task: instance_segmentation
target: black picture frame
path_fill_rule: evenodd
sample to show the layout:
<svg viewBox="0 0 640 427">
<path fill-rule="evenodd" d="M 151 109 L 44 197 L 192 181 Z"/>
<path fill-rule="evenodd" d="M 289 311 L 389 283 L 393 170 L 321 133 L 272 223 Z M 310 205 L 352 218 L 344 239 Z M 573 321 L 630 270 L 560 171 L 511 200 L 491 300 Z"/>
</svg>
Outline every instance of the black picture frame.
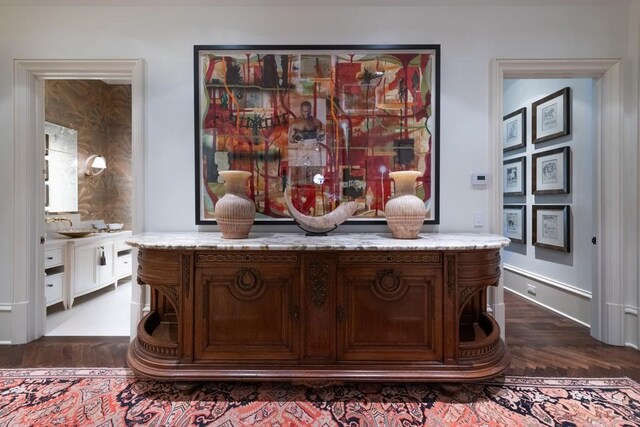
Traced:
<svg viewBox="0 0 640 427">
<path fill-rule="evenodd" d="M 286 186 L 296 185 L 302 174 L 292 173 L 292 141 L 287 138 L 290 123 L 297 119 L 303 100 L 311 101 L 314 116 L 322 123 L 323 140 L 318 142 L 324 163 L 313 165 L 322 168 L 323 179 L 308 182 L 314 191 L 321 185 L 320 203 L 324 204 L 325 213 L 346 200 L 356 200 L 360 207 L 346 223 L 359 224 L 385 224 L 384 207 L 392 193 L 393 183 L 388 174 L 395 170 L 420 170 L 424 174 L 417 179 L 416 195 L 422 198 L 427 209 L 424 224 L 439 224 L 440 177 L 440 44 L 401 45 L 194 45 L 194 107 L 196 224 L 215 224 L 215 203 L 225 190 L 217 171 L 230 169 L 251 170 L 247 194 L 256 202 L 256 224 L 294 224 L 285 206 L 283 193 Z M 293 168 L 303 167 L 294 163 Z"/>
<path fill-rule="evenodd" d="M 571 218 L 570 220 L 571 210 L 569 205 L 532 205 L 532 244 L 537 247 L 568 253 L 570 252 L 571 246 L 570 242 L 571 234 Z"/>
<path fill-rule="evenodd" d="M 527 227 L 526 214 L 526 205 L 503 205 L 503 235 L 508 238 L 513 242 L 517 243 L 526 244 Z"/>
<path fill-rule="evenodd" d="M 571 148 L 568 146 L 563 147 L 538 153 L 532 154 L 532 194 L 536 195 L 551 194 L 566 194 L 570 193 L 571 175 Z"/>
<path fill-rule="evenodd" d="M 503 117 L 503 152 L 506 152 L 518 149 L 526 146 L 526 115 L 527 117 L 526 106 L 504 116 Z"/>
<path fill-rule="evenodd" d="M 532 103 L 531 110 L 532 108 L 532 143 L 536 144 L 551 140 L 571 133 L 571 87 L 565 87 Z"/>
<path fill-rule="evenodd" d="M 526 156 L 521 156 L 512 159 L 504 160 L 503 163 L 503 196 L 521 196 L 526 194 Z"/>
</svg>

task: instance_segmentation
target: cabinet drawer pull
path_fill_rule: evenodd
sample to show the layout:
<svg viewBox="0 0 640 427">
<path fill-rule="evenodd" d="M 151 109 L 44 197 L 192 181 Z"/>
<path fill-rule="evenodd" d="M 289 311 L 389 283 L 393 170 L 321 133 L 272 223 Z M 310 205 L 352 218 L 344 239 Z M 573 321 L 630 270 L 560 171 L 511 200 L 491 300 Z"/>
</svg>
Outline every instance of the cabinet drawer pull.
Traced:
<svg viewBox="0 0 640 427">
<path fill-rule="evenodd" d="M 55 285 L 50 283 L 45 285 L 48 287 L 52 287 Z"/>
<path fill-rule="evenodd" d="M 52 260 L 55 259 L 51 256 L 48 256 L 47 259 L 48 260 Z"/>
</svg>

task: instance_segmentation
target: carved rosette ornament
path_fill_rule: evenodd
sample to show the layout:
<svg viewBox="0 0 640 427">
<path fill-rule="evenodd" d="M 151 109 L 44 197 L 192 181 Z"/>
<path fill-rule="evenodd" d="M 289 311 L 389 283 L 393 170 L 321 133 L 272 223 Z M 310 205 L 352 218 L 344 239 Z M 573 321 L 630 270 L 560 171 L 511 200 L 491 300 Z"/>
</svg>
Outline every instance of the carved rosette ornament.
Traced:
<svg viewBox="0 0 640 427">
<path fill-rule="evenodd" d="M 308 276 L 310 280 L 312 289 L 311 296 L 314 306 L 321 307 L 325 305 L 327 294 L 327 282 L 329 275 L 329 266 L 325 263 L 318 260 L 312 260 L 309 269 L 309 274 Z"/>
<path fill-rule="evenodd" d="M 393 301 L 402 297 L 407 290 L 407 287 L 403 285 L 400 273 L 391 269 L 385 269 L 383 270 L 379 270 L 376 275 L 376 280 L 372 289 L 375 295 L 379 298 L 386 301 Z"/>
<path fill-rule="evenodd" d="M 233 285 L 231 287 L 231 291 L 236 298 L 243 300 L 251 300 L 259 297 L 263 292 L 265 287 L 259 271 L 253 268 L 241 268 L 236 273 L 236 278 Z"/>
</svg>

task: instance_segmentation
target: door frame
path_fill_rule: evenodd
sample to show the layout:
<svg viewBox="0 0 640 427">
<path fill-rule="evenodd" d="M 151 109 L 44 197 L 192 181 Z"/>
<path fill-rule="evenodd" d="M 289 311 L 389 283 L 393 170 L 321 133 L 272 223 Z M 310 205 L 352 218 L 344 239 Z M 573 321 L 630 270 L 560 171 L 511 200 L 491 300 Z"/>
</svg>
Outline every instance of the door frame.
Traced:
<svg viewBox="0 0 640 427">
<path fill-rule="evenodd" d="M 629 283 L 638 283 L 626 275 L 624 265 L 626 259 L 638 259 L 633 254 L 625 253 L 625 248 L 632 247 L 631 236 L 625 235 L 625 226 L 633 218 L 624 210 L 628 206 L 637 206 L 637 195 L 634 190 L 634 185 L 624 185 L 626 176 L 630 176 L 623 160 L 626 150 L 624 126 L 623 67 L 621 58 L 603 59 L 493 59 L 491 66 L 490 97 L 489 166 L 494 178 L 494 184 L 490 189 L 489 201 L 490 233 L 502 234 L 502 154 L 503 80 L 509 78 L 593 78 L 595 82 L 596 154 L 597 175 L 596 180 L 595 211 L 596 236 L 598 241 L 594 263 L 594 279 L 591 303 L 591 335 L 598 340 L 614 345 L 625 345 L 625 306 L 624 302 L 625 288 L 625 276 Z M 501 277 L 500 285 L 494 294 L 494 311 L 499 322 L 504 326 L 504 304 L 503 285 Z M 621 189 L 621 191 L 605 191 L 613 188 Z"/>
<path fill-rule="evenodd" d="M 14 261 L 13 298 L 11 309 L 11 344 L 19 344 L 28 342 L 43 336 L 46 330 L 46 303 L 42 284 L 44 278 L 43 245 L 41 241 L 45 235 L 44 187 L 43 183 L 44 163 L 44 147 L 41 141 L 44 134 L 44 81 L 52 79 L 97 79 L 120 80 L 131 83 L 132 102 L 132 233 L 141 233 L 145 230 L 144 157 L 144 86 L 143 61 L 139 59 L 125 60 L 59 60 L 15 59 L 14 64 L 13 98 L 14 105 L 14 224 L 13 257 Z M 131 315 L 131 338 L 135 338 L 137 325 L 141 317 L 143 304 L 143 294 L 139 286 L 132 286 Z M 134 256 L 132 282 L 136 283 L 136 257 Z"/>
</svg>

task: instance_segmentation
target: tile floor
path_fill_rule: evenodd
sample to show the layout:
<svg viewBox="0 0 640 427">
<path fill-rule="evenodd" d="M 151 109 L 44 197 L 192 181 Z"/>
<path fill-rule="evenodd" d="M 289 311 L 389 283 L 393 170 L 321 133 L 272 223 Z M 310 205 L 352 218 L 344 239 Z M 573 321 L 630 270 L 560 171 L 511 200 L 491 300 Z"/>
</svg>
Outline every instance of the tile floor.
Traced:
<svg viewBox="0 0 640 427">
<path fill-rule="evenodd" d="M 76 298 L 71 309 L 65 311 L 61 303 L 49 307 L 47 311 L 46 326 L 46 336 L 130 336 L 131 284 L 130 279 L 120 280 L 118 288 L 110 286 L 81 297 Z"/>
</svg>

